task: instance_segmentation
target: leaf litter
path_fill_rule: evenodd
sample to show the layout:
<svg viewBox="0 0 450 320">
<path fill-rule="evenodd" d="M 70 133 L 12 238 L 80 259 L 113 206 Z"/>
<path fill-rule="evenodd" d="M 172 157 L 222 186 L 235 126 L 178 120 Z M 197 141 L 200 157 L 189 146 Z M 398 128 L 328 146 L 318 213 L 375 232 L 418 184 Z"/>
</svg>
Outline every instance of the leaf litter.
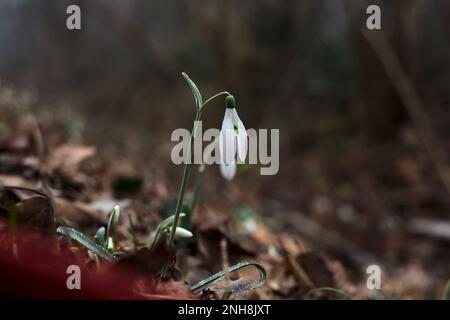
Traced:
<svg viewBox="0 0 450 320">
<path fill-rule="evenodd" d="M 233 212 L 229 205 L 222 205 L 214 199 L 203 201 L 194 214 L 194 241 L 189 240 L 177 247 L 177 252 L 167 252 L 163 236 L 152 251 L 146 248 L 149 233 L 166 217 L 164 206 L 173 199 L 165 181 L 152 179 L 151 183 L 127 162 L 112 163 L 99 156 L 95 147 L 71 143 L 63 132 L 43 126 L 43 131 L 47 146 L 45 157 L 39 154 L 32 126 L 27 116 L 20 117 L 16 118 L 0 138 L 0 235 L 5 239 L 0 246 L 3 259 L 12 258 L 18 264 L 5 267 L 5 272 L 12 272 L 16 266 L 24 274 L 38 272 L 31 267 L 27 270 L 27 264 L 38 256 L 30 254 L 30 243 L 45 243 L 50 250 L 37 246 L 44 264 L 59 270 L 60 264 L 53 265 L 49 260 L 78 261 L 92 277 L 92 284 L 111 282 L 125 269 L 131 281 L 124 285 L 123 296 L 150 299 L 200 298 L 205 299 L 299 299 L 310 298 L 329 299 L 342 298 L 335 292 L 342 292 L 351 299 L 371 299 L 375 296 L 366 288 L 362 266 L 354 268 L 355 261 L 349 261 L 345 243 L 338 238 L 318 239 L 311 234 L 280 229 L 264 216 L 256 212 L 250 207 Z M 113 236 L 117 247 L 126 255 L 120 258 L 102 251 L 92 253 L 106 256 L 115 263 L 110 265 L 102 263 L 101 270 L 88 269 L 91 263 L 86 248 L 66 238 L 57 236 L 56 227 L 60 225 L 68 227 L 59 233 L 67 234 L 73 228 L 91 236 L 81 237 L 82 241 L 92 242 L 97 229 L 108 223 L 106 214 L 114 204 L 121 204 L 124 213 Z M 393 267 L 383 281 L 386 298 L 416 298 L 424 295 L 430 288 L 432 281 L 421 265 L 411 265 L 404 274 Z M 191 286 L 223 269 L 223 261 L 218 257 L 222 240 L 227 242 L 227 263 L 231 266 L 243 261 L 254 261 L 264 266 L 267 272 L 267 284 L 256 290 L 250 290 L 255 281 L 253 272 L 240 270 L 203 288 L 195 296 L 190 293 Z M 417 168 L 406 160 L 399 163 L 402 174 L 417 177 Z M 165 281 L 158 281 L 159 272 L 168 259 L 172 268 Z M 101 297 L 106 292 L 92 291 L 92 296 Z M 20 295 L 20 292 L 10 291 L 2 294 Z M 243 200 L 230 199 L 229 203 L 236 204 Z M 19 239 L 15 250 L 11 239 Z M 345 250 L 334 250 L 333 242 Z M 260 208 L 250 199 L 245 199 L 256 208 Z M 46 175 L 42 171 L 41 160 L 45 164 Z M 113 272 L 103 277 L 103 269 Z M 45 189 L 46 184 L 50 190 L 50 198 Z M 23 254 L 16 250 L 23 246 Z M 318 290 L 330 287 L 334 290 Z M 119 294 L 106 297 L 116 298 Z M 8 230 L 16 232 L 14 236 Z M 49 281 L 61 281 L 57 278 Z"/>
</svg>

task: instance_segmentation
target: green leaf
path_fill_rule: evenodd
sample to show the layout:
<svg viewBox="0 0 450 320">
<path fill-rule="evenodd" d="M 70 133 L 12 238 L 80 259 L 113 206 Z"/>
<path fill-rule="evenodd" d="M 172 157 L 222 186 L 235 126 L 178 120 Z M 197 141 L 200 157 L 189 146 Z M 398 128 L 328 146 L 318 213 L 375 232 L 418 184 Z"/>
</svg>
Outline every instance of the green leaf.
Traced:
<svg viewBox="0 0 450 320">
<path fill-rule="evenodd" d="M 185 216 L 180 218 L 181 223 L 180 224 L 184 229 L 191 230 L 192 228 L 192 223 L 191 219 L 192 215 L 192 211 L 194 206 L 195 195 L 196 191 L 193 192 L 193 193 L 189 195 L 187 199 L 184 202 L 181 209 L 181 212 L 185 213 Z"/>
<path fill-rule="evenodd" d="M 94 238 L 95 242 L 99 245 L 104 246 L 106 241 L 106 231 L 105 227 L 102 227 L 98 229 Z"/>
<path fill-rule="evenodd" d="M 175 219 L 175 215 L 172 215 L 170 216 L 164 220 L 159 224 L 157 229 L 161 229 L 161 230 L 166 228 L 172 225 Z M 181 212 L 179 216 L 181 218 L 185 216 L 185 213 Z"/>
<path fill-rule="evenodd" d="M 225 270 L 223 270 L 199 282 L 191 287 L 191 291 L 194 292 L 199 290 L 213 282 L 222 279 L 225 275 L 246 267 L 254 267 L 259 271 L 260 277 L 259 281 L 256 284 L 252 285 L 251 289 L 255 289 L 259 288 L 266 282 L 267 278 L 267 273 L 264 267 L 258 263 L 250 262 L 241 262 L 234 265 Z"/>
<path fill-rule="evenodd" d="M 327 291 L 332 292 L 345 297 L 348 299 L 350 299 L 350 297 L 343 291 L 335 288 L 329 287 L 319 287 L 321 288 L 316 288 L 311 290 L 305 294 L 304 299 L 309 300 L 312 295 L 317 292 Z"/>
<path fill-rule="evenodd" d="M 112 209 L 109 219 L 108 224 L 106 231 L 105 242 L 107 241 L 113 232 L 117 223 L 119 219 L 120 213 L 120 207 L 121 206 L 117 205 Z"/>
<path fill-rule="evenodd" d="M 374 300 L 385 300 L 384 295 L 383 295 L 381 290 L 379 289 L 373 289 L 372 292 L 372 296 Z"/>
<path fill-rule="evenodd" d="M 185 216 L 190 216 L 192 212 L 192 208 L 194 200 L 193 194 L 191 194 L 186 200 L 183 204 L 182 209 L 181 211 L 187 215 Z"/>
<path fill-rule="evenodd" d="M 160 223 L 157 227 L 155 231 L 151 233 L 148 239 L 148 242 L 150 249 L 153 249 L 158 240 L 160 233 L 165 229 L 171 226 L 173 223 L 175 219 L 175 215 L 171 215 Z M 185 213 L 180 213 L 179 217 L 181 218 L 185 216 Z"/>
<path fill-rule="evenodd" d="M 132 237 L 133 247 L 134 245 L 134 249 L 137 253 L 139 246 L 139 242 L 137 238 L 136 229 L 131 216 L 132 215 L 128 215 L 129 224 L 129 228 L 128 230 L 130 233 Z"/>
<path fill-rule="evenodd" d="M 80 232 L 72 228 L 65 227 L 59 226 L 56 231 L 60 234 L 68 237 L 76 241 L 87 248 L 93 253 L 108 260 L 108 261 L 113 262 L 118 259 L 113 255 L 105 248 L 97 244 L 86 236 Z"/>
<path fill-rule="evenodd" d="M 187 74 L 183 72 L 182 75 L 184 79 L 185 79 L 193 94 L 195 99 L 196 107 L 197 111 L 200 111 L 203 105 L 203 100 L 200 92 L 198 88 L 195 83 L 191 80 Z"/>
</svg>

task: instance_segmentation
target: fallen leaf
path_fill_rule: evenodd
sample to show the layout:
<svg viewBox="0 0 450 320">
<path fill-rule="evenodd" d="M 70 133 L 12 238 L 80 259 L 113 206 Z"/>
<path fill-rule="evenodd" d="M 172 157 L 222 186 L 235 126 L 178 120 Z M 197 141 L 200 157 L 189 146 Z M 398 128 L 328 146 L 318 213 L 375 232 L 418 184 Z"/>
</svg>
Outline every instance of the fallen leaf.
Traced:
<svg viewBox="0 0 450 320">
<path fill-rule="evenodd" d="M 37 228 L 40 230 L 55 230 L 54 216 L 51 203 L 48 198 L 41 196 L 35 196 L 19 201 L 21 202 L 16 203 L 15 208 L 17 216 L 17 223 Z"/>
<path fill-rule="evenodd" d="M 325 257 L 321 254 L 316 252 L 307 252 L 301 254 L 297 257 L 297 261 L 306 273 L 313 284 L 317 287 L 334 287 L 335 285 L 334 277 L 333 273 L 330 269 L 327 262 Z"/>
<path fill-rule="evenodd" d="M 63 220 L 63 224 L 67 226 L 76 227 L 97 227 L 106 224 L 106 217 L 97 211 L 92 209 L 89 205 L 81 203 L 76 201 L 72 202 L 60 197 L 55 197 L 54 200 L 55 214 L 58 218 Z"/>
<path fill-rule="evenodd" d="M 58 169 L 62 171 L 73 171 L 78 169 L 80 164 L 85 160 L 91 157 L 95 154 L 96 150 L 94 147 L 80 145 L 68 144 L 64 144 L 51 152 L 47 163 L 50 170 L 54 170 Z"/>
<path fill-rule="evenodd" d="M 198 249 L 210 271 L 223 270 L 223 263 L 219 257 L 221 250 L 220 243 L 223 238 L 227 239 L 228 247 L 228 252 L 229 264 L 232 265 L 238 263 L 245 257 L 254 257 L 253 253 L 245 249 L 237 243 L 228 238 L 225 233 L 217 229 L 200 230 L 196 235 L 197 239 L 197 245 Z"/>
</svg>

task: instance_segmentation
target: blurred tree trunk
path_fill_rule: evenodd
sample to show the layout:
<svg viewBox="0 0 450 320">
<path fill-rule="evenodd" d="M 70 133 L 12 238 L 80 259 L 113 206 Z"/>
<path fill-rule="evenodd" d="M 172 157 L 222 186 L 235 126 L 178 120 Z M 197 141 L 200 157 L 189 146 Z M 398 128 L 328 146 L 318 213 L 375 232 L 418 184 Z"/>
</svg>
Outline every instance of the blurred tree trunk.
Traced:
<svg viewBox="0 0 450 320">
<path fill-rule="evenodd" d="M 366 108 L 368 132 L 370 139 L 375 140 L 391 139 L 397 134 L 398 123 L 404 119 L 406 115 L 405 110 L 402 106 L 397 93 L 375 52 L 363 36 L 360 30 L 366 30 L 366 9 L 374 1 L 349 0 L 345 2 L 347 11 L 349 15 L 351 40 L 356 54 L 360 77 L 360 93 Z M 415 11 L 417 2 L 413 0 L 397 0 L 395 1 L 375 1 L 381 8 L 382 31 L 374 30 L 368 32 L 384 32 L 390 43 L 401 61 L 408 76 L 413 77 L 415 68 L 413 38 L 415 25 Z"/>
</svg>

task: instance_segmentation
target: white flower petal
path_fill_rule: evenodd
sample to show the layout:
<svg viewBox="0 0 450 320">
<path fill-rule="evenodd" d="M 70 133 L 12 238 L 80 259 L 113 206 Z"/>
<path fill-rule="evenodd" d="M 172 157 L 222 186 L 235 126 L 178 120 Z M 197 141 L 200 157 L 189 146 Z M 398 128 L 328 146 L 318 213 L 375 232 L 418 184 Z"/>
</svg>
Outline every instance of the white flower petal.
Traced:
<svg viewBox="0 0 450 320">
<path fill-rule="evenodd" d="M 247 155 L 248 145 L 247 133 L 242 121 L 239 120 L 239 132 L 237 137 L 237 141 L 238 155 L 240 161 L 244 162 L 245 160 Z"/>
<path fill-rule="evenodd" d="M 220 170 L 222 175 L 225 179 L 229 181 L 233 179 L 236 173 L 236 163 L 234 162 L 229 165 L 222 163 L 220 165 Z"/>
<path fill-rule="evenodd" d="M 237 145 L 237 135 L 235 131 L 231 129 L 226 131 L 225 142 L 226 140 L 225 149 L 226 156 L 225 159 L 225 163 L 227 164 L 231 164 L 235 161 L 236 157 Z"/>
<path fill-rule="evenodd" d="M 219 146 L 219 150 L 220 148 L 222 162 L 227 164 L 231 164 L 234 160 L 236 152 L 236 134 L 233 128 L 233 110 L 227 108 L 225 112 L 224 121 L 223 119 L 222 126 L 220 135 Z"/>
<path fill-rule="evenodd" d="M 193 236 L 192 232 L 191 232 L 188 230 L 181 227 L 177 227 L 175 231 L 175 236 L 178 238 L 189 238 Z"/>
<path fill-rule="evenodd" d="M 235 108 L 231 110 L 231 114 L 233 126 L 234 131 L 236 132 L 237 148 L 237 154 L 241 162 L 244 162 L 246 158 L 247 152 L 247 133 L 245 128 L 237 113 L 236 108 Z"/>
<path fill-rule="evenodd" d="M 226 109 L 224 117 L 222 124 L 219 140 L 219 149 L 221 153 L 221 156 L 224 160 L 225 156 L 225 149 L 224 151 L 225 145 L 225 134 L 226 130 L 232 128 L 232 126 L 231 113 Z"/>
</svg>

